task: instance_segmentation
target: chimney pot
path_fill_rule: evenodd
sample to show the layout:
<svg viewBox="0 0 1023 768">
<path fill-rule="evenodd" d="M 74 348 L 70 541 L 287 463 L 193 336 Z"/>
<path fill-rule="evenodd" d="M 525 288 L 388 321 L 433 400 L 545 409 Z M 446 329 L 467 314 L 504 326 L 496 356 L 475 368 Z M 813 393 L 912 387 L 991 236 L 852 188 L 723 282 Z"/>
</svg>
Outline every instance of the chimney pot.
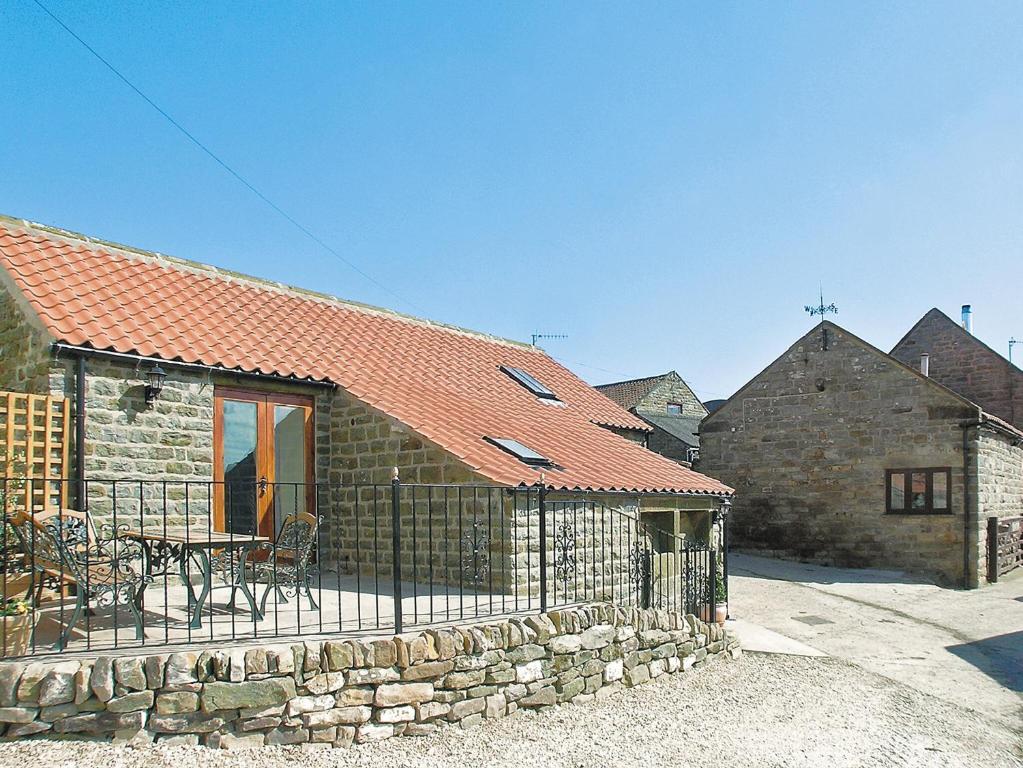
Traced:
<svg viewBox="0 0 1023 768">
<path fill-rule="evenodd" d="M 920 372 L 924 377 L 929 376 L 929 353 L 922 353 L 920 356 Z"/>
<path fill-rule="evenodd" d="M 967 304 L 962 305 L 961 315 L 962 319 L 962 328 L 972 335 L 972 312 L 971 305 Z"/>
</svg>

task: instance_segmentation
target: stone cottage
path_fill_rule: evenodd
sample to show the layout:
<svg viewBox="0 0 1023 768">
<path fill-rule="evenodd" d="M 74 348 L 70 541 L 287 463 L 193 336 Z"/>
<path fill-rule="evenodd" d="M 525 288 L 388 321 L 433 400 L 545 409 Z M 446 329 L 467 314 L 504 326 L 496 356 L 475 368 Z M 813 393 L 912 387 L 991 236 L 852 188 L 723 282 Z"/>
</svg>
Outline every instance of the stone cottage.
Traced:
<svg viewBox="0 0 1023 768">
<path fill-rule="evenodd" d="M 709 412 L 677 372 L 672 371 L 660 375 L 599 385 L 595 388 L 625 409 L 636 415 L 648 425 L 650 430 L 646 438 L 648 448 L 675 461 L 691 464 L 699 458 L 699 423 Z"/>
<path fill-rule="evenodd" d="M 389 485 L 395 467 L 403 483 L 535 487 L 539 482 L 553 494 L 576 491 L 602 494 L 614 508 L 654 515 L 692 515 L 707 521 L 732 492 L 727 486 L 644 448 L 651 425 L 602 396 L 540 350 L 528 345 L 9 218 L 0 221 L 0 390 L 62 395 L 73 402 L 75 429 L 70 467 L 76 489 L 86 487 L 86 497 L 70 501 L 98 513 L 145 516 L 154 493 L 188 517 L 205 516 L 216 529 L 273 537 L 283 513 L 326 508 L 318 487 L 362 488 L 369 500 L 374 487 Z M 356 533 L 369 515 L 381 518 L 390 512 L 363 507 L 363 523 L 349 515 L 331 522 L 330 556 L 352 559 Z M 491 531 L 489 542 L 516 538 L 507 520 Z M 491 555 L 510 558 L 512 574 L 528 554 L 507 549 Z M 125 480 L 116 499 L 97 480 Z M 425 558 L 413 565 L 434 565 L 433 553 L 424 548 Z M 205 500 L 194 497 L 203 482 L 209 487 Z M 404 498 L 402 516 L 414 515 Z"/>
<path fill-rule="evenodd" d="M 1021 515 L 1023 504 L 1023 432 L 967 396 L 927 375 L 927 363 L 911 362 L 906 339 L 896 349 L 906 360 L 887 354 L 831 322 L 824 322 L 801 338 L 701 423 L 701 468 L 739 489 L 729 535 L 733 547 L 838 566 L 894 568 L 935 577 L 945 583 L 977 587 L 987 575 L 985 518 Z M 945 365 L 931 358 L 930 371 Z M 939 346 L 929 346 L 935 356 Z"/>
</svg>

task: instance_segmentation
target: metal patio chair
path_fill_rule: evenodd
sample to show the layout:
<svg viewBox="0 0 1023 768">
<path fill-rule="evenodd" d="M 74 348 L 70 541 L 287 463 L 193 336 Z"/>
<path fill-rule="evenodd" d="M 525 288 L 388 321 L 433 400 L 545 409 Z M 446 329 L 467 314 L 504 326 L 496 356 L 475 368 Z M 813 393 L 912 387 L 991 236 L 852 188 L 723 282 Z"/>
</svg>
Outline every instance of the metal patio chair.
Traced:
<svg viewBox="0 0 1023 768">
<path fill-rule="evenodd" d="M 35 587 L 37 606 L 46 583 L 74 587 L 76 601 L 70 617 L 54 646 L 54 650 L 62 650 L 66 645 L 71 632 L 87 609 L 126 606 L 134 621 L 137 640 L 144 638 L 143 619 L 136 600 L 140 587 L 149 579 L 143 575 L 144 553 L 139 542 L 119 537 L 111 525 L 103 525 L 99 533 L 89 514 L 70 509 L 50 510 L 24 515 L 18 528 L 28 555 L 28 562 L 37 575 Z"/>
<path fill-rule="evenodd" d="M 260 602 L 260 611 L 265 615 L 266 603 L 271 590 L 275 590 L 279 601 L 286 602 L 289 596 L 299 597 L 304 593 L 312 610 L 319 610 L 311 589 L 311 578 L 316 572 L 316 565 L 310 562 L 317 538 L 318 520 L 314 515 L 304 512 L 298 512 L 285 517 L 275 542 L 266 559 L 252 563 L 254 581 L 267 583 Z"/>
</svg>

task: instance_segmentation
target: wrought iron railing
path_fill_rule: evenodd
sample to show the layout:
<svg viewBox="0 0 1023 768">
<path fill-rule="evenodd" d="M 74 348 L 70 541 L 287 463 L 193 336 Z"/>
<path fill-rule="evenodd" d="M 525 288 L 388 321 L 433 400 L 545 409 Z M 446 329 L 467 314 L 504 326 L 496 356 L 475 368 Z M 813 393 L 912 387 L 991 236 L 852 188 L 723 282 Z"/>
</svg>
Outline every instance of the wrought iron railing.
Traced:
<svg viewBox="0 0 1023 768">
<path fill-rule="evenodd" d="M 0 484 L 4 524 L 0 539 L 4 570 L 3 599 L 11 614 L 23 602 L 24 612 L 4 619 L 0 632 L 2 656 L 183 644 L 212 644 L 228 640 L 367 632 L 401 632 L 405 628 L 504 614 L 538 611 L 593 600 L 698 613 L 711 620 L 721 598 L 724 564 L 713 547 L 652 526 L 629 504 L 609 495 L 553 492 L 541 487 L 405 484 L 397 480 L 383 485 L 117 480 L 22 480 L 44 484 L 61 499 L 64 482 L 72 482 L 73 506 L 27 509 L 14 498 L 43 498 L 47 494 L 8 495 Z"/>
</svg>

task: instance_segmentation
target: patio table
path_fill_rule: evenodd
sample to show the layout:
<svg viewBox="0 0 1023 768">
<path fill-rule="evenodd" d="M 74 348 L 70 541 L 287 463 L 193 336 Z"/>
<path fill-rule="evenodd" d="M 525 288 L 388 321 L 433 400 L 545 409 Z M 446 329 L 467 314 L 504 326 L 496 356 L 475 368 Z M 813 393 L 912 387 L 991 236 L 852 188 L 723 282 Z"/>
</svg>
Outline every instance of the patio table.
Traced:
<svg viewBox="0 0 1023 768">
<path fill-rule="evenodd" d="M 273 543 L 266 537 L 183 527 L 170 527 L 156 532 L 127 529 L 120 535 L 138 540 L 143 547 L 146 573 L 148 577 L 167 576 L 176 570 L 186 588 L 188 607 L 190 612 L 189 629 L 201 629 L 202 610 L 213 588 L 213 565 L 219 558 L 234 556 L 233 576 L 225 586 L 232 588 L 232 598 L 228 605 L 233 607 L 234 590 L 241 591 L 247 601 L 253 616 L 260 621 L 263 616 L 246 581 L 244 565 L 255 550 L 273 548 Z M 197 596 L 189 576 L 188 565 L 190 561 L 196 564 L 202 576 L 202 588 Z M 136 596 L 136 603 L 141 606 L 145 585 Z"/>
</svg>

